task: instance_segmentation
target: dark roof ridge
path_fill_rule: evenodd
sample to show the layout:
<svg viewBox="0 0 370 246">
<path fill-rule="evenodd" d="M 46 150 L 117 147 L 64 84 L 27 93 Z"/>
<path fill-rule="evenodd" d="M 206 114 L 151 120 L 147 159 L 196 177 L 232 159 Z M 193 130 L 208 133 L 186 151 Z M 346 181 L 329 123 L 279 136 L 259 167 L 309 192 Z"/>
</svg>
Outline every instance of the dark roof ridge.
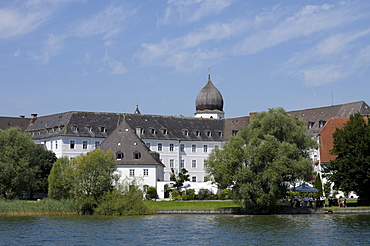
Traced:
<svg viewBox="0 0 370 246">
<path fill-rule="evenodd" d="M 345 103 L 339 104 L 326 106 L 316 107 L 303 109 L 299 109 L 295 110 L 287 111 L 289 113 L 308 110 L 320 109 L 327 108 L 336 107 L 340 107 L 346 105 L 361 103 L 363 103 L 366 101 L 358 101 L 356 102 Z"/>
</svg>

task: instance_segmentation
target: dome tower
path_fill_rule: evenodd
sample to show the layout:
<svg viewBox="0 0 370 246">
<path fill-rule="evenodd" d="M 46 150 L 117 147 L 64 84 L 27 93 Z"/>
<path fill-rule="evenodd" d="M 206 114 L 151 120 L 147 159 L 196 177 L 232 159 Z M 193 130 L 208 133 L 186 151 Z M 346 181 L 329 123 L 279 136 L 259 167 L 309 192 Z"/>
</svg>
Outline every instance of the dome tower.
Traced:
<svg viewBox="0 0 370 246">
<path fill-rule="evenodd" d="M 196 100 L 195 104 L 196 108 L 195 117 L 204 118 L 214 118 L 218 119 L 220 118 L 224 118 L 223 104 L 223 100 L 222 96 L 220 92 L 213 84 L 210 78 L 210 74 L 208 74 L 208 80 L 205 86 L 201 89 L 196 98 Z"/>
</svg>

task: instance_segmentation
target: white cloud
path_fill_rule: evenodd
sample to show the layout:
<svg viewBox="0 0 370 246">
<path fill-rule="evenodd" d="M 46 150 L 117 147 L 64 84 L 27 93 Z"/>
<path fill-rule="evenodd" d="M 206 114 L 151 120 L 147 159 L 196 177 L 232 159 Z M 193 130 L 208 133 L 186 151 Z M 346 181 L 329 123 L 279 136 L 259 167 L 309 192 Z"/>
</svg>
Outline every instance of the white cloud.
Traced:
<svg viewBox="0 0 370 246">
<path fill-rule="evenodd" d="M 341 67 L 336 67 L 332 65 L 328 65 L 330 66 L 318 66 L 310 68 L 308 68 L 297 73 L 302 77 L 302 78 L 306 85 L 311 86 L 318 86 L 322 85 L 341 79 L 350 75 L 352 71 L 347 71 L 345 70 Z"/>
<path fill-rule="evenodd" d="M 42 11 L 32 11 L 27 9 L 23 10 L 9 7 L 11 8 L 0 9 L 0 39 L 4 39 L 9 38 L 15 36 L 24 35 L 29 33 L 33 31 L 45 22 L 50 16 L 50 12 L 46 10 Z"/>
<path fill-rule="evenodd" d="M 121 32 L 124 26 L 124 20 L 131 14 L 127 12 L 121 7 L 116 7 L 110 6 L 90 19 L 84 21 L 80 23 L 73 27 L 75 36 L 82 38 L 90 37 L 96 35 L 103 35 L 103 38 L 106 40 L 116 36 Z"/>
<path fill-rule="evenodd" d="M 34 54 L 30 54 L 34 59 L 42 61 L 44 63 L 49 63 L 51 57 L 56 56 L 63 47 L 62 40 L 62 39 L 52 34 L 49 34 L 47 39 L 44 43 L 44 46 L 42 50 L 40 55 Z"/>
<path fill-rule="evenodd" d="M 363 31 L 361 30 L 336 34 L 328 37 L 312 47 L 304 51 L 295 53 L 284 65 L 291 75 L 297 75 L 308 85 L 317 86 L 337 80 L 350 75 L 360 70 L 367 65 L 370 60 L 369 48 L 360 48 L 360 51 L 357 51 L 361 43 L 360 41 L 367 38 L 370 34 L 370 28 Z"/>
<path fill-rule="evenodd" d="M 165 11 L 164 18 L 160 19 L 159 24 L 168 24 L 174 22 L 195 22 L 201 20 L 205 16 L 212 14 L 218 13 L 227 7 L 232 4 L 233 0 L 171 0 L 167 2 L 168 6 Z"/>
<path fill-rule="evenodd" d="M 355 15 L 348 6 L 333 6 L 325 4 L 318 6 L 309 5 L 302 8 L 295 13 L 281 20 L 274 20 L 278 22 L 271 27 L 257 30 L 246 38 L 236 46 L 235 53 L 240 54 L 252 54 L 260 52 L 287 41 L 301 37 L 307 36 L 343 25 L 343 24 L 352 22 L 357 19 L 362 17 L 362 15 Z M 276 9 L 273 11 L 280 11 L 280 9 Z"/>
</svg>

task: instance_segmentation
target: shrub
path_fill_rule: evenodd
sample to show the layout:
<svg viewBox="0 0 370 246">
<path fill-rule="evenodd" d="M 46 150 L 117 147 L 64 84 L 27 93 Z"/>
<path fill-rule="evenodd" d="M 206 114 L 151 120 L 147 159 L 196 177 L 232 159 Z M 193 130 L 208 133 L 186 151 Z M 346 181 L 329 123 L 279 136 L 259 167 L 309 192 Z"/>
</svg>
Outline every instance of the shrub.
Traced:
<svg viewBox="0 0 370 246">
<path fill-rule="evenodd" d="M 194 200 L 195 198 L 195 190 L 193 189 L 187 189 L 186 192 L 187 197 L 188 195 L 188 200 Z"/>
<path fill-rule="evenodd" d="M 218 199 L 222 200 L 226 200 L 231 199 L 231 190 L 227 189 L 225 189 L 218 195 Z"/>
<path fill-rule="evenodd" d="M 198 199 L 201 200 L 211 200 L 212 198 L 212 192 L 210 190 L 206 189 L 200 189 L 198 193 Z"/>
<path fill-rule="evenodd" d="M 146 194 L 146 198 L 149 199 L 156 199 L 158 197 L 156 188 L 154 187 L 148 187 Z"/>
</svg>

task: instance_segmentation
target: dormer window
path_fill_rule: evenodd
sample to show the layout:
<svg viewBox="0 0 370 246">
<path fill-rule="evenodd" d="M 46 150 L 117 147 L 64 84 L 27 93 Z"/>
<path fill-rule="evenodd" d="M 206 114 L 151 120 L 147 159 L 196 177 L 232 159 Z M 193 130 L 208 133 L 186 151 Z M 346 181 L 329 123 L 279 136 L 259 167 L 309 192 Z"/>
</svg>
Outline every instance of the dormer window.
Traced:
<svg viewBox="0 0 370 246">
<path fill-rule="evenodd" d="M 308 129 L 309 129 L 313 128 L 314 124 L 314 122 L 310 122 L 309 120 L 308 125 Z"/>
<path fill-rule="evenodd" d="M 232 130 L 232 136 L 236 136 L 238 134 L 238 130 Z"/>
<path fill-rule="evenodd" d="M 144 128 L 140 127 L 137 127 L 136 129 L 136 133 L 139 134 L 144 134 L 145 132 Z"/>
<path fill-rule="evenodd" d="M 153 136 L 154 134 L 155 136 L 156 132 L 155 128 L 150 128 L 150 131 Z"/>
<path fill-rule="evenodd" d="M 133 158 L 136 159 L 140 159 L 141 157 L 141 153 L 136 151 L 133 153 Z"/>
<path fill-rule="evenodd" d="M 124 155 L 123 153 L 119 151 L 119 152 L 116 153 L 116 159 L 119 160 L 123 159 Z"/>
<path fill-rule="evenodd" d="M 168 131 L 165 127 L 163 130 L 162 128 L 162 133 L 165 135 L 169 134 L 168 133 Z"/>
<path fill-rule="evenodd" d="M 195 131 L 195 136 L 198 137 L 200 136 L 200 131 L 198 130 Z"/>
<path fill-rule="evenodd" d="M 223 136 L 222 131 L 219 131 L 218 133 L 218 137 L 222 137 Z"/>
<path fill-rule="evenodd" d="M 87 131 L 90 132 L 92 131 L 92 127 L 90 126 L 86 126 Z"/>
<path fill-rule="evenodd" d="M 322 128 L 326 123 L 326 121 L 320 120 L 319 123 L 319 127 Z"/>
<path fill-rule="evenodd" d="M 206 130 L 205 133 L 207 137 L 211 137 L 212 135 L 210 130 Z"/>
<path fill-rule="evenodd" d="M 72 125 L 72 130 L 73 132 L 77 132 L 78 131 L 78 127 L 76 125 Z"/>
<path fill-rule="evenodd" d="M 103 126 L 100 127 L 100 132 L 105 133 L 106 132 L 106 128 Z"/>
<path fill-rule="evenodd" d="M 182 132 L 184 136 L 189 136 L 189 131 L 187 129 L 183 129 Z"/>
</svg>

